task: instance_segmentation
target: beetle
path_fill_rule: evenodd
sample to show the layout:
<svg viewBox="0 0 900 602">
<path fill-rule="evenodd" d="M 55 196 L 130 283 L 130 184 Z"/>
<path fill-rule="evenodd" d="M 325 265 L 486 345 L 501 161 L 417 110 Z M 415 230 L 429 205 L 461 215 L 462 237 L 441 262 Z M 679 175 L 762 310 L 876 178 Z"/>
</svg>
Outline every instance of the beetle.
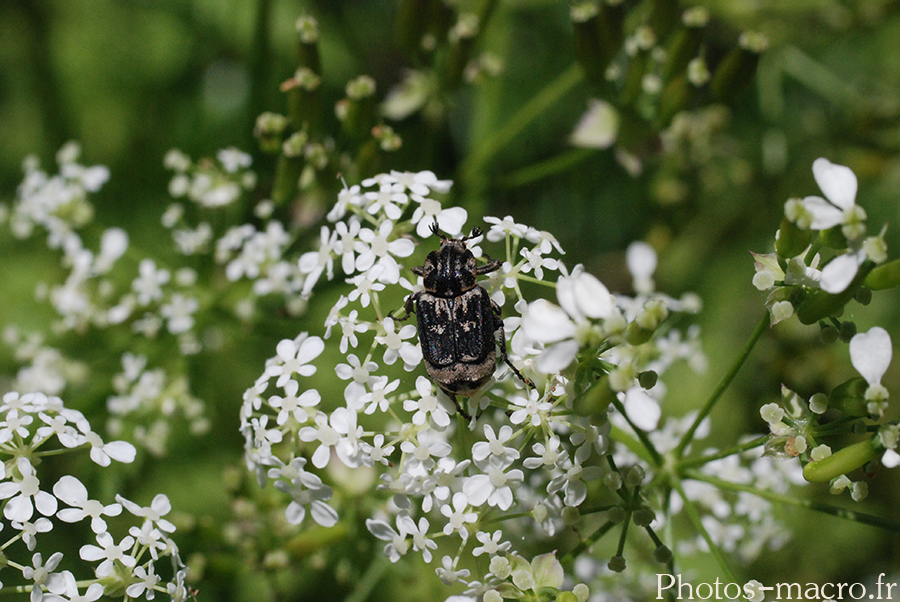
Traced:
<svg viewBox="0 0 900 602">
<path fill-rule="evenodd" d="M 468 240 L 479 237 L 483 232 L 476 227 L 468 237 L 452 238 L 440 232 L 436 220 L 430 227 L 432 233 L 440 237 L 441 241 L 439 250 L 430 252 L 423 265 L 412 268 L 413 273 L 423 277 L 423 290 L 412 293 L 405 299 L 405 321 L 414 312 L 417 317 L 417 331 L 427 372 L 431 378 L 452 400 L 460 414 L 468 420 L 470 416 L 457 401 L 456 396 L 468 397 L 477 392 L 492 376 L 496 369 L 497 343 L 500 349 L 500 359 L 510 367 L 514 374 L 528 386 L 533 386 L 510 361 L 507 354 L 505 334 L 500 308 L 490 297 L 486 289 L 477 282 L 477 276 L 497 271 L 501 266 L 501 261 L 490 259 L 483 265 L 477 265 L 476 258 L 466 244 Z"/>
</svg>

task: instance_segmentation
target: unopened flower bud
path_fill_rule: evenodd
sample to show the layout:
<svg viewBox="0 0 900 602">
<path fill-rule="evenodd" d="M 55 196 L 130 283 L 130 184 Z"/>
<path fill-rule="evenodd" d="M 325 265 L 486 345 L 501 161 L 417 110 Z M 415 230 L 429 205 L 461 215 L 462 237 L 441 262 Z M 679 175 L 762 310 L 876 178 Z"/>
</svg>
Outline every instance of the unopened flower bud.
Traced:
<svg viewBox="0 0 900 602">
<path fill-rule="evenodd" d="M 620 555 L 617 555 L 612 557 L 608 563 L 608 568 L 615 572 L 621 572 L 625 570 L 626 566 L 626 561 L 624 557 Z"/>
</svg>

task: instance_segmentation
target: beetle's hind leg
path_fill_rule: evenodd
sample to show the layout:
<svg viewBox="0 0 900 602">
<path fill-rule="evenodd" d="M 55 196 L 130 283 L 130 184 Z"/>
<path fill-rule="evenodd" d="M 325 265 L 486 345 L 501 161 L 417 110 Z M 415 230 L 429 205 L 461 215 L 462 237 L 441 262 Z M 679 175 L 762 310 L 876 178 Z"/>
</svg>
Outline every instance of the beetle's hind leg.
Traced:
<svg viewBox="0 0 900 602">
<path fill-rule="evenodd" d="M 535 383 L 522 374 L 511 361 L 508 356 L 506 342 L 505 332 L 501 315 L 501 311 L 498 305 L 492 301 L 492 307 L 494 312 L 495 328 L 495 332 L 499 333 L 498 341 L 500 348 L 500 358 L 525 385 L 532 389 L 536 388 Z"/>
<path fill-rule="evenodd" d="M 464 409 L 463 405 L 460 404 L 456 394 L 450 392 L 442 388 L 445 394 L 450 398 L 457 410 L 457 411 L 467 422 L 471 422 L 471 415 Z"/>
</svg>

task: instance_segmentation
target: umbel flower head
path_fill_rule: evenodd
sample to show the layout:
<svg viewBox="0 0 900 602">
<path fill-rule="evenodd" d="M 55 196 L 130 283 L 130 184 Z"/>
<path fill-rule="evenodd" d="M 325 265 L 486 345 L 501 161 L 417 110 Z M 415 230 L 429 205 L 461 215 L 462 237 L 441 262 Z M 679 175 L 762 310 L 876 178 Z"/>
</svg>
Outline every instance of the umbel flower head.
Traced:
<svg viewBox="0 0 900 602">
<path fill-rule="evenodd" d="M 39 393 L 10 392 L 4 395 L 0 411 L 0 439 L 2 443 L 0 467 L 0 499 L 5 500 L 3 507 L 4 530 L 9 539 L 2 545 L 7 563 L 4 580 L 12 579 L 11 571 L 20 571 L 31 600 L 97 600 L 103 593 L 152 598 L 156 591 L 165 592 L 183 578 L 184 565 L 178 554 L 178 546 L 172 538 L 176 528 L 165 516 L 172 510 L 168 498 L 159 493 L 148 508 L 117 495 L 114 502 L 106 503 L 94 498 L 83 482 L 75 475 L 63 474 L 52 484 L 46 479 L 53 472 L 47 468 L 50 457 L 87 451 L 92 461 L 103 468 L 114 462 L 131 463 L 137 452 L 132 444 L 122 441 L 106 442 L 93 430 L 83 414 L 66 406 L 60 398 Z M 83 522 L 89 524 L 93 542 L 79 548 L 80 563 L 53 549 L 52 532 L 69 530 L 68 524 Z M 132 519 L 115 519 L 117 529 L 111 527 L 106 519 L 122 515 L 124 510 Z M 17 556 L 23 552 L 13 545 L 20 538 L 29 552 L 26 558 Z M 167 566 L 171 566 L 170 577 L 165 577 Z"/>
<path fill-rule="evenodd" d="M 319 332 L 304 332 L 279 344 L 254 385 L 245 392 L 241 415 L 247 465 L 263 485 L 269 482 L 286 494 L 285 511 L 289 522 L 333 526 L 343 514 L 342 503 L 360 486 L 341 477 L 347 470 L 378 474 L 371 496 L 384 502 L 366 523 L 371 536 L 384 542 L 384 552 L 392 562 L 414 553 L 431 563 L 437 538 L 458 546 L 458 554 L 445 556 L 435 571 L 446 583 L 466 583 L 472 592 L 504 591 L 511 573 L 500 568 L 500 561 L 514 552 L 525 535 L 549 539 L 576 520 L 583 505 L 618 498 L 617 490 L 640 486 L 643 469 L 626 478 L 616 465 L 630 466 L 643 460 L 627 454 L 613 456 L 608 413 L 627 412 L 617 429 L 654 428 L 661 420 L 664 391 L 655 378 L 681 359 L 702 368 L 696 329 L 659 331 L 671 314 L 698 311 L 696 296 L 670 297 L 654 290 L 655 251 L 643 243 L 628 251 L 637 296 L 614 295 L 582 266 L 566 267 L 561 246 L 553 235 L 516 222 L 512 217 L 484 217 L 488 230 L 463 242 L 481 264 L 494 244 L 507 252 L 498 269 L 485 274 L 479 281 L 502 312 L 510 362 L 534 384 L 527 384 L 500 361 L 491 379 L 457 407 L 425 373 L 416 326 L 406 321 L 402 298 L 423 289 L 413 267 L 422 265 L 425 253 L 439 248 L 432 229 L 452 237 L 466 231 L 467 212 L 441 203 L 452 186 L 430 172 L 410 173 L 389 172 L 343 189 L 317 239 L 317 247 L 298 259 L 302 274 L 317 281 L 342 278 L 344 285 Z M 527 586 L 528 567 L 557 567 L 551 555 L 515 563 L 512 587 Z M 525 282 L 556 287 L 555 301 L 525 297 Z M 475 575 L 465 557 L 488 554 L 492 572 Z M 318 388 L 333 373 L 343 385 L 343 398 L 327 395 Z M 610 401 L 585 411 L 586 391 Z M 313 304 L 316 287 L 307 287 Z"/>
<path fill-rule="evenodd" d="M 883 229 L 878 235 L 867 236 L 866 211 L 856 203 L 858 184 L 856 176 L 848 167 L 835 164 L 823 157 L 813 162 L 813 175 L 824 196 L 808 196 L 802 199 L 792 198 L 785 203 L 783 220 L 776 237 L 776 254 L 754 254 L 755 264 L 754 287 L 769 293 L 766 304 L 770 312 L 772 324 L 788 319 L 796 313 L 802 322 L 808 324 L 835 314 L 851 299 L 873 267 L 888 259 Z"/>
</svg>

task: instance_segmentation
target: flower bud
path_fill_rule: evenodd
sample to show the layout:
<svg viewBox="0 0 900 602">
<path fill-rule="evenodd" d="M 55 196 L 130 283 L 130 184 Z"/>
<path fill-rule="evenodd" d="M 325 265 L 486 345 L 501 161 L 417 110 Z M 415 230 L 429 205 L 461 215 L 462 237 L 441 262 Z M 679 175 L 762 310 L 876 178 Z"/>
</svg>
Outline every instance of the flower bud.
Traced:
<svg viewBox="0 0 900 602">
<path fill-rule="evenodd" d="M 282 115 L 270 112 L 264 112 L 257 117 L 254 129 L 254 135 L 257 139 L 262 151 L 268 153 L 276 153 L 280 149 L 281 139 L 288 122 L 287 117 Z"/>
<path fill-rule="evenodd" d="M 678 113 L 688 108 L 693 102 L 696 95 L 696 88 L 690 84 L 684 75 L 681 75 L 668 82 L 660 96 L 657 109 L 656 122 L 657 126 L 664 129 Z"/>
<path fill-rule="evenodd" d="M 789 259 L 800 254 L 806 249 L 810 242 L 811 238 L 811 231 L 807 229 L 801 229 L 794 223 L 786 218 L 782 218 L 780 226 L 776 236 L 775 245 L 775 249 L 778 256 L 785 259 Z"/>
<path fill-rule="evenodd" d="M 853 336 L 857 334 L 857 327 L 855 322 L 850 321 L 846 321 L 841 323 L 839 330 L 839 337 L 842 342 L 849 343 Z"/>
<path fill-rule="evenodd" d="M 838 477 L 861 467 L 884 450 L 876 437 L 871 437 L 865 440 L 851 445 L 831 454 L 820 461 L 812 461 L 806 464 L 803 469 L 803 477 L 809 482 L 827 482 Z"/>
<path fill-rule="evenodd" d="M 626 562 L 623 556 L 617 555 L 612 557 L 608 563 L 608 568 L 612 571 L 617 572 L 621 572 L 625 570 L 626 566 Z"/>
<path fill-rule="evenodd" d="M 674 34 L 670 43 L 666 49 L 666 55 L 662 70 L 662 79 L 667 82 L 681 74 L 683 74 L 691 60 L 695 58 L 701 45 L 705 25 L 708 20 L 708 10 L 701 8 L 701 10 L 691 9 L 685 13 L 682 19 L 685 25 Z M 706 12 L 705 18 L 701 18 L 704 11 Z M 696 19 L 693 15 L 700 17 Z"/>
<path fill-rule="evenodd" d="M 605 414 L 610 404 L 615 398 L 615 394 L 610 387 L 608 374 L 605 374 L 600 378 L 582 394 L 577 396 L 574 400 L 573 405 L 573 409 L 576 414 L 583 416 L 596 416 Z"/>
<path fill-rule="evenodd" d="M 749 82 L 753 81 L 760 56 L 766 45 L 765 40 L 760 34 L 744 33 L 741 38 L 740 45 L 729 52 L 716 68 L 710 85 L 712 94 L 715 100 L 726 102 L 734 99 L 737 95 Z"/>
<path fill-rule="evenodd" d="M 895 287 L 900 285 L 900 259 L 896 259 L 873 268 L 864 281 L 864 285 L 869 289 L 874 290 L 881 290 Z"/>
<path fill-rule="evenodd" d="M 635 525 L 639 527 L 645 527 L 650 525 L 655 518 L 655 513 L 651 510 L 647 508 L 639 508 L 633 512 L 632 519 Z"/>
<path fill-rule="evenodd" d="M 864 397 L 868 385 L 864 378 L 860 377 L 856 377 L 848 380 L 832 389 L 829 395 L 829 406 L 840 410 L 851 416 L 857 416 L 861 417 L 867 415 L 866 404 Z"/>
<path fill-rule="evenodd" d="M 600 83 L 604 82 L 608 65 L 622 46 L 624 13 L 622 6 L 603 3 L 586 2 L 572 7 L 569 14 L 573 22 L 576 56 L 584 69 L 588 80 L 593 83 Z"/>
<path fill-rule="evenodd" d="M 655 560 L 660 563 L 666 564 L 671 561 L 673 556 L 671 551 L 668 547 L 664 545 L 659 545 L 654 551 L 653 555 Z"/>
<path fill-rule="evenodd" d="M 873 266 L 872 262 L 866 261 L 860 267 L 856 275 L 844 291 L 834 294 L 827 293 L 821 289 L 810 291 L 800 304 L 797 310 L 797 315 L 801 323 L 809 325 L 833 315 L 839 314 L 843 308 L 854 296 L 856 291 L 866 278 Z"/>
<path fill-rule="evenodd" d="M 653 388 L 656 384 L 658 380 L 658 375 L 655 371 L 651 370 L 647 370 L 640 373 L 638 377 L 638 381 L 641 387 L 645 389 L 649 389 Z"/>
</svg>

